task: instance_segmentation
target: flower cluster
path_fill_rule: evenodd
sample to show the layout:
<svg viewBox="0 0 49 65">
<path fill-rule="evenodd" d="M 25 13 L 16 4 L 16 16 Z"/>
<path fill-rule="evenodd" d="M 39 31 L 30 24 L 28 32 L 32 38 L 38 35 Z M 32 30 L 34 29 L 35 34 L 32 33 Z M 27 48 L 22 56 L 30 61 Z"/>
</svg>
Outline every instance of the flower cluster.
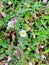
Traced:
<svg viewBox="0 0 49 65">
<path fill-rule="evenodd" d="M 8 22 L 7 29 L 8 31 L 10 28 L 14 28 L 14 25 L 17 21 L 15 18 L 14 19 Z"/>
</svg>

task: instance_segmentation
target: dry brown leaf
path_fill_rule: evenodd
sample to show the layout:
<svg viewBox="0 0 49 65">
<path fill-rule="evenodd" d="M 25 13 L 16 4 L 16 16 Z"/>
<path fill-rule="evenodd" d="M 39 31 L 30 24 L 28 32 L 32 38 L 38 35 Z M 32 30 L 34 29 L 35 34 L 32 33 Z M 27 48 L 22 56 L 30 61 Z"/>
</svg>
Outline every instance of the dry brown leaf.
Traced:
<svg viewBox="0 0 49 65">
<path fill-rule="evenodd" d="M 6 13 L 4 12 L 0 12 L 3 17 L 7 16 L 6 15 Z"/>
<path fill-rule="evenodd" d="M 8 51 L 11 51 L 13 47 L 12 46 L 11 44 L 8 49 Z"/>
<path fill-rule="evenodd" d="M 21 55 L 21 50 L 15 50 L 14 55 L 16 58 Z"/>
<path fill-rule="evenodd" d="M 15 35 L 13 33 L 12 37 L 12 41 L 16 40 L 15 39 Z"/>
<path fill-rule="evenodd" d="M 1 62 L 1 65 L 6 65 L 4 64 L 8 61 L 4 60 Z"/>
</svg>

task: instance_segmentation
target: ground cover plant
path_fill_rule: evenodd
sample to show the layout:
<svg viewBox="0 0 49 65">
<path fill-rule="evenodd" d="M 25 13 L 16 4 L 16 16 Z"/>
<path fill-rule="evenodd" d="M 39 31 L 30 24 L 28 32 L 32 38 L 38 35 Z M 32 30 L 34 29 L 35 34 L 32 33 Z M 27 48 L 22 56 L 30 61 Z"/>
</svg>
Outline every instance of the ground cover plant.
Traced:
<svg viewBox="0 0 49 65">
<path fill-rule="evenodd" d="M 49 1 L 47 0 L 0 0 L 0 65 L 49 65 Z"/>
</svg>

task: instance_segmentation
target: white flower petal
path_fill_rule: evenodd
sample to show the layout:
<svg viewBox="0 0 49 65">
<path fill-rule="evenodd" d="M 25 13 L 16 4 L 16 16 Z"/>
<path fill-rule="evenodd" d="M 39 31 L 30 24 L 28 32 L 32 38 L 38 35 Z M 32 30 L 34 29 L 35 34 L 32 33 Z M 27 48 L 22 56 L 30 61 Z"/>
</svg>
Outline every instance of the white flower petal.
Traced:
<svg viewBox="0 0 49 65">
<path fill-rule="evenodd" d="M 13 21 L 9 21 L 11 22 L 8 22 L 8 27 L 12 27 L 14 25 Z"/>
<path fill-rule="evenodd" d="M 43 3 L 46 3 L 47 1 L 48 0 L 43 0 Z"/>
<path fill-rule="evenodd" d="M 9 55 L 8 57 L 8 61 L 11 61 L 12 59 Z"/>
<path fill-rule="evenodd" d="M 29 62 L 29 65 L 32 65 L 32 62 Z"/>
<path fill-rule="evenodd" d="M 5 63 L 5 65 L 8 65 L 8 63 Z"/>
<path fill-rule="evenodd" d="M 27 35 L 25 30 L 21 30 L 20 33 L 21 38 L 22 37 L 26 37 L 26 35 Z"/>
<path fill-rule="evenodd" d="M 7 30 L 11 29 L 9 28 L 11 27 L 7 27 Z"/>
<path fill-rule="evenodd" d="M 42 59 L 46 59 L 46 56 L 44 55 L 41 56 Z"/>
<path fill-rule="evenodd" d="M 8 5 L 11 5 L 13 3 L 10 1 L 9 0 Z"/>
</svg>

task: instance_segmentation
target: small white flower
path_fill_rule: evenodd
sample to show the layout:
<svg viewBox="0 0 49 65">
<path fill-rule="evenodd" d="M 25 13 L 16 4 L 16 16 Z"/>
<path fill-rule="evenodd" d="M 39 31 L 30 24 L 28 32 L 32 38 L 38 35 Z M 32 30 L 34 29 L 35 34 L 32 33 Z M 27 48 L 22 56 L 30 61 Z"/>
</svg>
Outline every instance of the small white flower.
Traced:
<svg viewBox="0 0 49 65">
<path fill-rule="evenodd" d="M 29 65 L 32 65 L 32 62 L 29 62 Z"/>
<path fill-rule="evenodd" d="M 12 60 L 12 59 L 9 55 L 8 58 L 8 62 Z"/>
<path fill-rule="evenodd" d="M 44 48 L 45 47 L 41 45 L 40 48 Z"/>
<path fill-rule="evenodd" d="M 7 30 L 11 29 L 9 28 L 11 27 L 7 27 Z"/>
<path fill-rule="evenodd" d="M 10 28 L 14 28 L 14 25 L 17 21 L 15 17 L 14 19 L 8 22 L 7 29 L 8 31 Z"/>
<path fill-rule="evenodd" d="M 43 0 L 43 3 L 46 3 L 47 1 L 48 0 Z"/>
<path fill-rule="evenodd" d="M 14 24 L 13 21 L 9 21 L 11 22 L 8 22 L 8 27 L 13 27 Z"/>
<path fill-rule="evenodd" d="M 44 55 L 41 56 L 42 59 L 46 59 L 46 56 Z"/>
<path fill-rule="evenodd" d="M 9 28 L 14 28 L 14 22 L 13 21 L 9 21 L 7 26 L 7 30 L 11 29 Z"/>
<path fill-rule="evenodd" d="M 22 37 L 26 37 L 26 35 L 27 35 L 25 30 L 21 30 L 20 33 L 21 38 Z"/>
<path fill-rule="evenodd" d="M 8 63 L 5 63 L 5 65 L 8 65 Z"/>
<path fill-rule="evenodd" d="M 12 3 L 10 0 L 8 3 L 9 7 Z"/>
</svg>

